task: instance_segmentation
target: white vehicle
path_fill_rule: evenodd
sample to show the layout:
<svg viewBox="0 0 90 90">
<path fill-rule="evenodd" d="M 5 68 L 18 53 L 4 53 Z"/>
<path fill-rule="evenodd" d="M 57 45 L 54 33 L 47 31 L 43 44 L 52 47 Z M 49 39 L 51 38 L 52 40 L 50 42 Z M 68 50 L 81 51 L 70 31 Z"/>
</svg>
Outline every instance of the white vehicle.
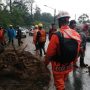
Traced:
<svg viewBox="0 0 90 90">
<path fill-rule="evenodd" d="M 34 34 L 33 29 L 32 29 L 30 30 L 29 31 L 29 36 L 33 36 L 33 32 Z"/>
<path fill-rule="evenodd" d="M 29 31 L 26 27 L 26 33 L 29 33 Z"/>
<path fill-rule="evenodd" d="M 34 27 L 35 26 L 32 26 L 29 31 L 29 36 L 33 36 L 33 35 L 34 31 L 33 33 Z"/>
<path fill-rule="evenodd" d="M 25 29 L 23 29 L 21 30 L 22 34 L 22 38 L 25 37 L 26 39 L 26 34 L 27 34 Z"/>
</svg>

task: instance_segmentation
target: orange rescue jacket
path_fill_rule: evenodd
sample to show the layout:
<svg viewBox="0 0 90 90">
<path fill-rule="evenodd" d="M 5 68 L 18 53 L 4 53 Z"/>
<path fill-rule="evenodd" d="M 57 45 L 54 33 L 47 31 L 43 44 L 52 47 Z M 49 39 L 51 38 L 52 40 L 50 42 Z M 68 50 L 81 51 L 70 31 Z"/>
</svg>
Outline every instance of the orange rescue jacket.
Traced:
<svg viewBox="0 0 90 90">
<path fill-rule="evenodd" d="M 4 34 L 4 32 L 2 28 L 0 31 L 0 38 L 2 38 Z"/>
<path fill-rule="evenodd" d="M 39 29 L 35 29 L 33 32 L 33 43 L 36 44 L 36 38 L 38 30 Z"/>
<path fill-rule="evenodd" d="M 41 35 L 40 40 L 40 42 L 46 42 L 46 34 L 45 30 L 40 30 Z"/>
<path fill-rule="evenodd" d="M 60 44 L 58 43 L 60 43 L 57 35 L 53 34 L 55 35 L 52 35 L 52 37 L 47 49 L 46 60 L 46 61 L 45 62 L 48 63 L 50 62 L 48 61 L 47 60 L 49 60 L 50 57 L 54 56 L 59 49 L 57 48 L 60 48 Z M 62 26 L 60 29 L 60 30 L 63 34 L 65 38 L 72 38 L 76 40 L 77 40 L 78 44 L 78 54 L 80 50 L 81 38 L 80 40 L 80 35 L 74 30 L 69 28 L 69 26 Z M 62 65 L 61 67 L 59 62 L 56 62 L 52 60 L 51 62 L 52 66 L 52 70 L 54 74 L 62 74 L 70 72 L 73 68 L 73 62 L 71 62 L 68 66 L 64 65 Z M 78 55 L 77 56 L 75 60 L 77 59 Z"/>
</svg>

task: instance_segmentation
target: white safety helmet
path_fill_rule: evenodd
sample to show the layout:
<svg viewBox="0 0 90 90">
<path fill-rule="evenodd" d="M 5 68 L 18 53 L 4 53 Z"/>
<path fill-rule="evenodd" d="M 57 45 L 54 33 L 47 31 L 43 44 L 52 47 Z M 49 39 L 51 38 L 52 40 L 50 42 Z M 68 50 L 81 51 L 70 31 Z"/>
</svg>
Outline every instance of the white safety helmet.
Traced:
<svg viewBox="0 0 90 90">
<path fill-rule="evenodd" d="M 70 19 L 70 17 L 69 13 L 64 11 L 60 11 L 58 15 L 57 14 L 57 19 L 59 19 L 65 17 L 69 17 Z"/>
<path fill-rule="evenodd" d="M 14 25 L 11 24 L 8 26 L 12 27 Z"/>
<path fill-rule="evenodd" d="M 38 28 L 38 25 L 35 25 L 35 28 Z"/>
</svg>

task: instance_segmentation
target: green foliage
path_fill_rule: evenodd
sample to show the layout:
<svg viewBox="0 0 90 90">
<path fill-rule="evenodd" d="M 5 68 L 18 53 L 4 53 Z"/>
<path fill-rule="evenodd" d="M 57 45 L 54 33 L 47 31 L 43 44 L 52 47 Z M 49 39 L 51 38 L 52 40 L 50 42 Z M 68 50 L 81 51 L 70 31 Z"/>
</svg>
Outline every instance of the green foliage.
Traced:
<svg viewBox="0 0 90 90">
<path fill-rule="evenodd" d="M 52 15 L 49 13 L 43 12 L 45 13 L 41 13 L 41 11 L 39 7 L 36 7 L 35 11 L 36 10 L 34 14 L 34 25 L 40 23 L 42 23 L 43 24 L 45 29 L 48 31 L 49 29 L 49 25 L 50 27 L 51 23 L 53 23 L 53 19 L 54 19 Z"/>
<path fill-rule="evenodd" d="M 5 7 L 7 6 L 2 7 L 5 9 L 0 9 L 0 24 L 5 27 L 6 27 L 10 24 L 14 25 L 14 26 L 18 25 L 22 26 L 26 26 L 30 25 L 30 14 L 28 13 L 28 9 L 26 5 L 21 1 L 17 2 L 14 1 L 12 4 L 12 8 L 11 12 Z"/>
<path fill-rule="evenodd" d="M 51 14 L 49 13 L 42 13 L 41 20 L 42 21 L 46 22 L 51 23 L 53 22 L 53 18 Z"/>
<path fill-rule="evenodd" d="M 40 9 L 39 7 L 35 7 L 37 8 L 34 10 L 36 10 L 34 14 L 34 21 L 40 21 L 41 16 Z"/>
<path fill-rule="evenodd" d="M 81 17 L 80 15 L 78 19 L 79 23 L 89 23 L 90 22 L 89 17 L 88 15 L 84 13 L 83 15 L 82 13 Z"/>
<path fill-rule="evenodd" d="M 53 21 L 53 16 L 49 13 L 41 13 L 41 11 L 39 7 L 36 7 L 34 15 L 32 12 L 32 15 L 29 11 L 31 10 L 30 6 L 28 9 L 29 2 L 30 4 L 30 5 L 34 3 L 34 0 L 16 0 L 18 1 L 14 0 L 12 3 L 11 8 L 11 12 L 8 8 L 8 5 L 10 8 L 10 5 L 8 1 L 7 5 L 2 5 L 4 4 L 0 5 L 0 25 L 2 25 L 4 27 L 8 27 L 9 24 L 11 24 L 15 26 L 20 25 L 18 26 L 23 26 L 30 27 L 33 23 L 34 25 L 39 23 L 40 23 L 40 22 L 44 24 L 44 28 L 49 28 L 50 25 Z"/>
</svg>

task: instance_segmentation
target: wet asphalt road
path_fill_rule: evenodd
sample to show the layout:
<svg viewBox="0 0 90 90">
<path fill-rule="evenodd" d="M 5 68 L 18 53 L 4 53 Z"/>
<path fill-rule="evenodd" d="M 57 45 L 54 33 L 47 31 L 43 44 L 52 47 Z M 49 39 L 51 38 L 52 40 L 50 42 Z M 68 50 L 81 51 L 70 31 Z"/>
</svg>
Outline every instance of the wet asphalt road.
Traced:
<svg viewBox="0 0 90 90">
<path fill-rule="evenodd" d="M 90 70 L 87 68 L 79 68 L 81 67 L 78 68 L 70 73 L 66 82 L 66 90 L 90 90 L 90 72 L 87 72 Z M 35 54 L 34 48 L 35 50 L 35 48 L 32 42 L 32 36 L 28 36 L 28 34 L 26 39 L 24 39 L 24 43 L 27 44 L 28 44 L 25 50 L 28 51 L 29 51 L 34 54 Z M 90 67 L 90 43 L 87 43 L 87 47 L 85 57 L 85 63 L 87 63 Z M 51 75 L 51 79 L 49 87 L 49 90 L 56 90 L 53 82 L 53 75 Z M 48 43 L 48 39 L 45 46 L 47 49 Z M 51 71 L 51 65 L 50 65 L 48 67 Z M 79 60 L 77 63 L 78 67 L 79 65 Z"/>
</svg>

